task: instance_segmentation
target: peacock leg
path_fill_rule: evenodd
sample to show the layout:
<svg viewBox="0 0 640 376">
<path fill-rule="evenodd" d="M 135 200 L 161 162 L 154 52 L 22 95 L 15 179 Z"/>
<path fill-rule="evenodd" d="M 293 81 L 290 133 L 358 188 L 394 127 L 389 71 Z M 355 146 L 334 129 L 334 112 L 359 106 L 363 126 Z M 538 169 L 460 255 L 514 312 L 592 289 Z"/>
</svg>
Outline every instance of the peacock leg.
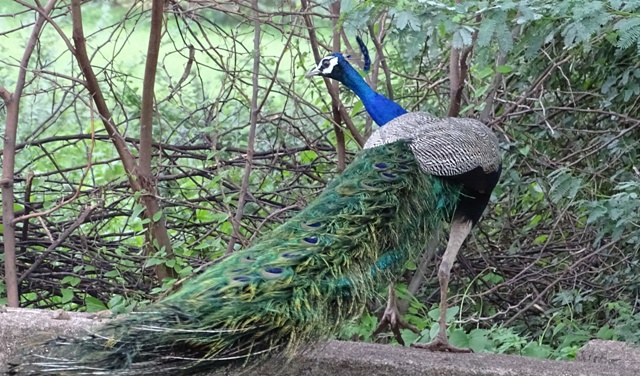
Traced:
<svg viewBox="0 0 640 376">
<path fill-rule="evenodd" d="M 449 283 L 451 269 L 461 246 L 472 228 L 472 222 L 455 218 L 452 223 L 450 235 L 447 247 L 439 267 L 438 276 L 441 291 L 440 292 L 441 297 L 440 306 L 439 329 L 438 333 L 432 341 L 426 344 L 418 343 L 412 345 L 413 347 L 426 349 L 430 351 L 465 352 L 472 352 L 471 349 L 458 348 L 450 344 L 446 333 L 447 325 L 446 319 L 448 283 Z"/>
<path fill-rule="evenodd" d="M 390 283 L 388 293 L 388 299 L 387 306 L 379 323 L 372 336 L 375 336 L 379 334 L 387 328 L 387 325 L 394 334 L 394 336 L 399 343 L 404 346 L 405 344 L 401 336 L 400 329 L 409 329 L 415 333 L 419 333 L 419 330 L 414 326 L 405 322 L 402 318 L 397 306 L 397 298 L 394 283 Z"/>
</svg>

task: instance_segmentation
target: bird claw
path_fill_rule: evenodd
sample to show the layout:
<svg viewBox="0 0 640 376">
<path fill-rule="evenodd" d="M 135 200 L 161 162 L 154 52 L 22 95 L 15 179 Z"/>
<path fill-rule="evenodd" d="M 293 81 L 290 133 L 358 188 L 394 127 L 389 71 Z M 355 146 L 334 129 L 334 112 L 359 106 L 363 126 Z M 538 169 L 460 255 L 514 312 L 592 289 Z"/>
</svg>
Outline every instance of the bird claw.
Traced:
<svg viewBox="0 0 640 376">
<path fill-rule="evenodd" d="M 449 343 L 448 339 L 444 339 L 437 335 L 435 339 L 428 343 L 415 343 L 411 345 L 411 347 L 423 349 L 433 352 L 440 352 L 463 353 L 473 353 L 473 350 L 469 348 L 461 348 L 453 346 Z"/>
<path fill-rule="evenodd" d="M 400 344 L 404 346 L 406 344 L 402 338 L 400 330 L 403 329 L 408 329 L 415 333 L 420 333 L 420 331 L 414 326 L 410 324 L 403 320 L 395 305 L 396 304 L 389 304 L 386 309 L 378 325 L 373 333 L 373 337 L 381 333 L 388 327 L 390 328 L 393 333 L 395 338 Z"/>
</svg>

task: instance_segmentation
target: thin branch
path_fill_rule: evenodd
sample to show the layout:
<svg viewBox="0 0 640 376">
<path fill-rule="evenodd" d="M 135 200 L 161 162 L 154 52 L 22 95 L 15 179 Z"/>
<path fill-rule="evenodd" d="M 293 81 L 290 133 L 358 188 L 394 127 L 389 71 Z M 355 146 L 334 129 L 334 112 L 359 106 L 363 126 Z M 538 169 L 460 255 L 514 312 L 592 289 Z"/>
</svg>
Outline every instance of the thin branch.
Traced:
<svg viewBox="0 0 640 376">
<path fill-rule="evenodd" d="M 43 9 L 37 9 L 40 14 L 34 26 L 20 62 L 20 67 L 14 92 L 10 95 L 6 89 L 2 89 L 0 93 L 5 101 L 7 110 L 3 152 L 2 175 L 0 179 L 0 185 L 2 201 L 3 236 L 4 246 L 5 280 L 9 307 L 18 307 L 20 303 L 19 299 L 16 263 L 16 240 L 15 227 L 13 223 L 14 215 L 14 185 L 15 159 L 15 149 L 21 96 L 25 85 L 29 61 L 38 41 L 39 36 L 48 15 L 55 6 L 56 0 L 49 0 Z"/>
<path fill-rule="evenodd" d="M 233 233 L 227 247 L 226 254 L 230 254 L 233 250 L 237 241 L 240 240 L 240 227 L 249 188 L 251 174 L 253 166 L 253 160 L 257 122 L 260 111 L 258 103 L 259 89 L 260 51 L 261 23 L 258 17 L 258 0 L 252 0 L 252 6 L 254 9 L 254 41 L 253 62 L 252 91 L 250 121 L 250 126 L 248 138 L 246 160 L 236 212 L 232 222 L 233 228 Z"/>
<path fill-rule="evenodd" d="M 67 238 L 81 225 L 85 222 L 88 217 L 98 205 L 93 205 L 86 208 L 80 215 L 73 224 L 66 229 L 56 240 L 52 242 L 50 246 L 40 255 L 36 259 L 32 264 L 20 277 L 18 281 L 20 283 L 32 272 L 38 267 L 43 260 L 61 244 Z"/>
<path fill-rule="evenodd" d="M 374 44 L 376 51 L 376 57 L 380 62 L 382 68 L 385 75 L 385 82 L 387 93 L 388 98 L 392 100 L 394 99 L 394 94 L 392 85 L 391 80 L 391 75 L 390 70 L 385 57 L 382 45 L 375 34 L 373 24 L 368 25 L 369 33 Z M 384 17 L 383 21 L 380 25 L 380 41 L 383 37 L 384 27 Z"/>
</svg>

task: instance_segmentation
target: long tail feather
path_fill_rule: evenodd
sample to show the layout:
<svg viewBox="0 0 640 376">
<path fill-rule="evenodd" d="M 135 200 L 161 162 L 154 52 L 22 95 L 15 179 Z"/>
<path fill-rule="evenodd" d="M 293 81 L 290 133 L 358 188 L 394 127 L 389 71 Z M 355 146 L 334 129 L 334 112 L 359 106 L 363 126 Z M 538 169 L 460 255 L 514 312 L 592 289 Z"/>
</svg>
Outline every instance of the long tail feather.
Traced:
<svg viewBox="0 0 640 376">
<path fill-rule="evenodd" d="M 407 145 L 401 141 L 361 152 L 340 177 L 336 178 L 315 201 L 289 221 L 263 237 L 251 248 L 235 253 L 208 269 L 173 295 L 141 312 L 134 313 L 112 321 L 96 333 L 82 338 L 52 341 L 45 349 L 26 359 L 14 370 L 19 374 L 185 374 L 235 361 L 244 363 L 275 351 L 290 355 L 303 345 L 335 334 L 344 322 L 360 315 L 367 300 L 374 296 L 378 285 L 392 281 L 392 275 L 409 258 L 419 253 L 428 236 L 453 209 L 460 189 L 422 172 Z"/>
</svg>

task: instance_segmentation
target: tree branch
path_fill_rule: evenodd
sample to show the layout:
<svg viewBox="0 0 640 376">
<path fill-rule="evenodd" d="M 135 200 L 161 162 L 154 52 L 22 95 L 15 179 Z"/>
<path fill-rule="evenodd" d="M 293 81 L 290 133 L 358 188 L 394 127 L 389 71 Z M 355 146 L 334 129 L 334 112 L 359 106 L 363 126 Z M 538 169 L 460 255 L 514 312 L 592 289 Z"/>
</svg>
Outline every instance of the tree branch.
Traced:
<svg viewBox="0 0 640 376">
<path fill-rule="evenodd" d="M 133 191 L 142 193 L 141 200 L 147 215 L 161 211 L 155 194 L 155 187 L 150 180 L 140 170 L 132 153 L 128 148 L 124 139 L 113 122 L 113 119 L 102 92 L 88 56 L 82 23 L 81 0 L 71 0 L 73 32 L 73 39 L 75 47 L 75 57 L 86 79 L 86 86 L 93 98 L 102 121 L 119 155 Z M 172 257 L 172 251 L 166 227 L 152 225 L 152 235 L 160 247 L 164 247 L 167 257 Z M 159 280 L 173 276 L 173 272 L 162 263 L 155 267 L 156 275 Z M 163 0 L 154 0 L 154 8 L 160 7 L 162 12 Z M 161 27 L 161 13 L 159 23 L 155 18 L 156 25 L 151 32 L 158 33 L 157 27 Z M 149 247 L 153 247 L 153 241 L 151 241 Z"/>
<path fill-rule="evenodd" d="M 11 94 L 5 89 L 0 90 L 0 94 L 5 102 L 7 110 L 3 152 L 2 175 L 0 179 L 0 185 L 2 200 L 3 236 L 4 246 L 5 282 L 7 290 L 8 306 L 13 307 L 19 307 L 19 299 L 16 260 L 16 241 L 15 226 L 12 222 L 14 218 L 14 183 L 15 161 L 15 150 L 19 113 L 20 101 L 25 84 L 29 61 L 38 41 L 38 37 L 49 14 L 55 5 L 56 0 L 49 0 L 43 9 L 39 8 L 40 15 L 35 23 L 21 60 L 18 76 L 13 94 Z"/>
<path fill-rule="evenodd" d="M 250 122 L 245 168 L 241 186 L 237 209 L 232 222 L 233 228 L 233 233 L 227 247 L 226 254 L 230 254 L 233 250 L 235 245 L 240 238 L 240 227 L 249 188 L 251 172 L 253 167 L 253 160 L 256 128 L 260 110 L 258 105 L 259 83 L 260 57 L 260 48 L 261 26 L 260 20 L 258 16 L 258 0 L 252 0 L 252 6 L 254 9 L 254 42 L 253 61 L 252 90 Z"/>
<path fill-rule="evenodd" d="M 51 243 L 49 247 L 41 254 L 37 257 L 30 267 L 21 275 L 18 281 L 19 283 L 23 281 L 29 274 L 33 272 L 48 255 L 52 252 L 67 238 L 73 233 L 73 231 L 85 222 L 87 218 L 99 205 L 93 205 L 86 208 L 80 215 L 73 224 L 68 227 L 56 240 Z"/>
</svg>

